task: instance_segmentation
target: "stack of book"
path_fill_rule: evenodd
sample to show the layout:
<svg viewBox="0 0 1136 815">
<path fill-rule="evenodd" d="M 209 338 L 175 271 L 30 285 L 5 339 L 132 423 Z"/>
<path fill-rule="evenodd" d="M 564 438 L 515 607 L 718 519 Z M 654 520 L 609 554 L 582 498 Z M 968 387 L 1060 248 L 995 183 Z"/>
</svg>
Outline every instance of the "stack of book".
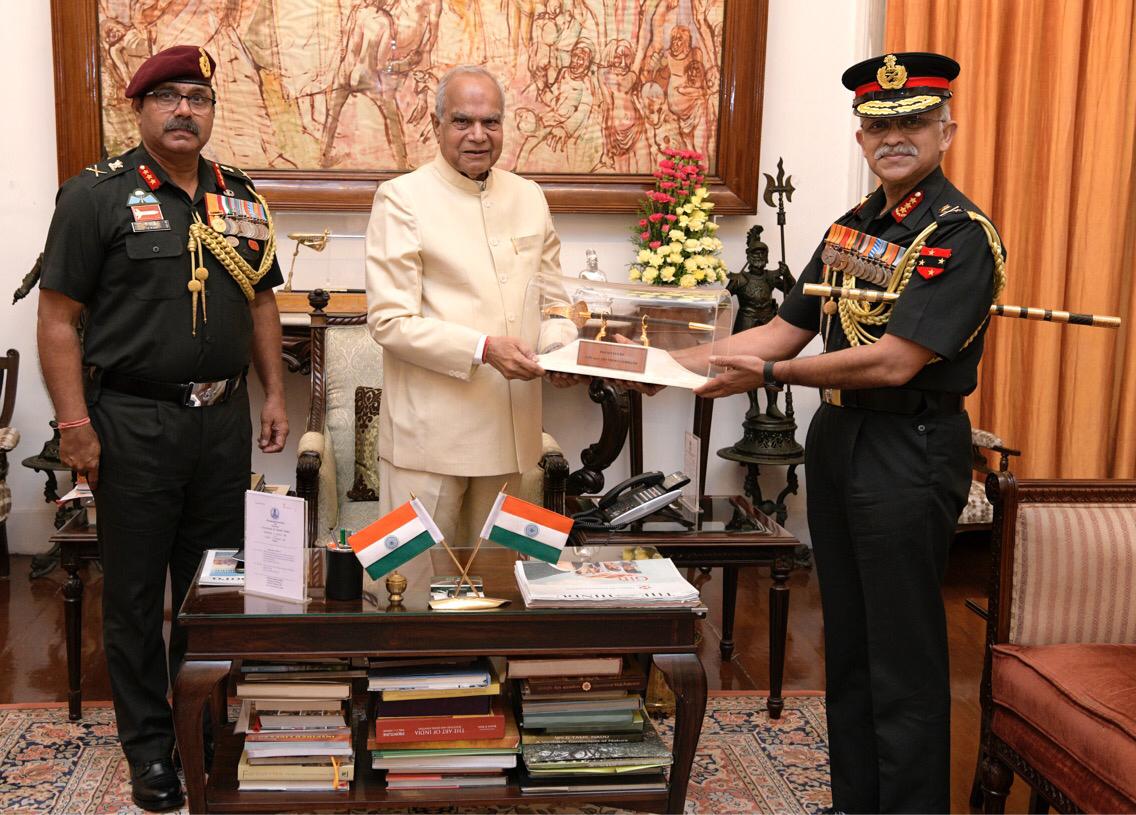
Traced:
<svg viewBox="0 0 1136 815">
<path fill-rule="evenodd" d="M 491 663 L 484 658 L 475 661 L 444 664 L 373 662 L 367 686 L 375 693 L 374 731 L 368 745 L 372 752 L 372 767 L 386 772 L 387 789 L 416 789 L 502 787 L 507 783 L 505 771 L 516 766 L 521 739 L 512 713 L 502 701 L 501 684 Z"/>
<path fill-rule="evenodd" d="M 701 601 L 698 590 L 681 576 L 671 559 L 660 559 L 589 562 L 563 562 L 554 565 L 540 560 L 516 561 L 515 576 L 526 607 L 561 607 L 606 608 L 639 607 L 671 608 L 699 606 Z"/>
<path fill-rule="evenodd" d="M 516 681 L 522 720 L 522 757 L 525 771 L 519 781 L 523 794 L 556 794 L 564 792 L 653 792 L 666 790 L 665 770 L 671 765 L 672 755 L 655 730 L 643 708 L 641 694 L 647 682 L 638 662 L 615 657 L 520 660 L 509 661 L 509 676 Z"/>
<path fill-rule="evenodd" d="M 237 771 L 240 790 L 346 790 L 354 778 L 354 756 L 350 728 L 343 703 L 351 698 L 351 679 L 366 673 L 341 660 L 309 662 L 283 663 L 246 662 L 242 666 L 242 675 L 237 684 L 237 696 L 242 702 L 235 730 L 246 737 Z"/>
</svg>

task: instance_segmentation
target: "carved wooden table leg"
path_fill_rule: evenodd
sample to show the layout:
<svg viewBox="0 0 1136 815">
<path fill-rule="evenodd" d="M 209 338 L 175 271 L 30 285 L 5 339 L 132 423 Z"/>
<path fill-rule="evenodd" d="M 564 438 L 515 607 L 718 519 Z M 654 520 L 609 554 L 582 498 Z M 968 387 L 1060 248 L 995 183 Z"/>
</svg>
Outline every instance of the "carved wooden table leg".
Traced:
<svg viewBox="0 0 1136 815">
<path fill-rule="evenodd" d="M 723 660 L 730 660 L 735 646 L 733 636 L 738 577 L 738 566 L 723 566 L 722 637 L 720 644 L 720 652 Z"/>
<path fill-rule="evenodd" d="M 173 713 L 175 733 L 184 773 L 190 813 L 206 813 L 206 779 L 204 765 L 204 741 L 203 706 L 212 699 L 218 684 L 226 680 L 232 663 L 226 660 L 214 661 L 186 661 L 180 669 L 175 683 L 173 697 Z"/>
<path fill-rule="evenodd" d="M 789 608 L 789 589 L 787 582 L 792 564 L 791 560 L 786 558 L 777 558 L 771 568 L 772 583 L 769 597 L 770 633 L 770 696 L 767 702 L 767 709 L 771 718 L 779 719 L 784 707 L 782 689 L 786 649 L 788 612 Z"/>
<path fill-rule="evenodd" d="M 676 704 L 673 747 L 674 760 L 671 769 L 667 813 L 683 813 L 692 765 L 700 735 L 707 701 L 707 690 L 705 672 L 696 654 L 659 654 L 654 656 L 654 661 L 664 675 L 675 696 Z"/>
<path fill-rule="evenodd" d="M 80 720 L 82 716 L 81 701 L 81 670 L 82 604 L 84 585 L 78 573 L 80 562 L 78 547 L 74 544 L 61 544 L 60 549 L 60 562 L 67 575 L 67 579 L 63 587 L 66 651 L 68 679 L 68 716 L 71 721 Z"/>
</svg>

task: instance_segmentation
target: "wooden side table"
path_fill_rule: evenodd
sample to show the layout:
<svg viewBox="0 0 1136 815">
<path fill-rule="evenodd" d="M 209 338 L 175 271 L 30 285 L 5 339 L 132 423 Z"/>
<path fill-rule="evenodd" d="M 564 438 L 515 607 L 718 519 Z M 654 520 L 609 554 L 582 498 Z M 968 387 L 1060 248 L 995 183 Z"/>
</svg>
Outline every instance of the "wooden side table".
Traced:
<svg viewBox="0 0 1136 815">
<path fill-rule="evenodd" d="M 85 587 L 78 573 L 82 561 L 97 561 L 99 556 L 96 529 L 86 523 L 85 513 L 80 512 L 67 521 L 50 539 L 52 546 L 58 550 L 60 563 L 68 576 L 63 588 L 64 615 L 68 681 L 68 714 L 70 720 L 76 721 L 82 718 L 81 698 L 82 599 Z"/>
<path fill-rule="evenodd" d="M 803 547 L 797 538 L 751 504 L 744 496 L 704 496 L 701 500 L 702 513 L 692 522 L 669 507 L 650 516 L 643 521 L 617 531 L 574 529 L 569 543 L 579 546 L 652 546 L 677 565 L 704 568 L 721 567 L 723 575 L 722 637 L 720 648 L 723 659 L 730 659 L 734 649 L 733 632 L 739 566 L 770 566 L 772 581 L 769 596 L 770 694 L 766 707 L 772 718 L 779 718 L 784 706 L 782 694 L 789 604 L 788 577 L 800 558 Z M 567 513 L 571 514 L 595 505 L 591 497 L 567 497 Z"/>
</svg>

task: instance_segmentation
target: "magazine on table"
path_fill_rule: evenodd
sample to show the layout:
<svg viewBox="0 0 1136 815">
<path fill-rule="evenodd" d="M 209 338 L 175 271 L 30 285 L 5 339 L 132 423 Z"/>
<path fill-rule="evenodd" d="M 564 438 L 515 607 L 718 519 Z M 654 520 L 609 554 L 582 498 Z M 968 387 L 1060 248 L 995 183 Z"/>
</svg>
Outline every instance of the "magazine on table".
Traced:
<svg viewBox="0 0 1136 815">
<path fill-rule="evenodd" d="M 238 563 L 234 557 L 236 549 L 212 549 L 207 551 L 198 584 L 204 586 L 244 586 L 244 572 L 237 569 Z"/>
<path fill-rule="evenodd" d="M 515 577 L 527 607 L 626 607 L 630 606 L 689 607 L 700 605 L 699 591 L 682 577 L 670 559 L 650 559 L 629 561 L 571 562 L 552 564 L 537 560 L 515 562 Z"/>
</svg>

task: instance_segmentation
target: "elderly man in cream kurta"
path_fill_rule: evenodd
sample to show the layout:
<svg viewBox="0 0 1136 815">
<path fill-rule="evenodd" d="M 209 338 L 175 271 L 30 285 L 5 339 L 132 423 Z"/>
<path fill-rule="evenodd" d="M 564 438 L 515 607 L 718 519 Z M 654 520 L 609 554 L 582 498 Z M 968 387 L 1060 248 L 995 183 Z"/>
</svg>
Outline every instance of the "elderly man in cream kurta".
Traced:
<svg viewBox="0 0 1136 815">
<path fill-rule="evenodd" d="M 559 274 L 559 244 L 544 196 L 537 184 L 493 167 L 501 152 L 504 99 L 499 83 L 482 68 L 456 67 L 439 84 L 433 124 L 440 152 L 433 162 L 381 185 L 375 197 L 367 235 L 368 328 L 384 351 L 384 391 L 381 404 L 379 450 L 380 504 L 384 514 L 416 494 L 431 513 L 449 542 L 459 546 L 472 543 L 502 483 L 518 484 L 520 473 L 536 464 L 541 453 L 541 369 L 531 348 L 519 338 L 527 283 L 538 272 Z"/>
</svg>

